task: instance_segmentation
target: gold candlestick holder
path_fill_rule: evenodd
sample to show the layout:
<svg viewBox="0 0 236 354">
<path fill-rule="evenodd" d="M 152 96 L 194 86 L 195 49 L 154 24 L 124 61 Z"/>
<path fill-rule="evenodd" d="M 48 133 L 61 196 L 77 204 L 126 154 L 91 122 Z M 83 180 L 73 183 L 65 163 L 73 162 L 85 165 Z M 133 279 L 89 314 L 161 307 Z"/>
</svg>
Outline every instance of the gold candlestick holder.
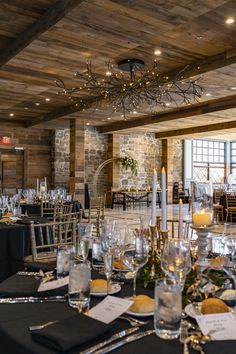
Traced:
<svg viewBox="0 0 236 354">
<path fill-rule="evenodd" d="M 150 277 L 152 279 L 156 279 L 155 262 L 157 246 L 156 237 L 157 236 L 156 231 L 156 225 L 150 225 L 151 244 L 151 253 L 149 261 L 150 261 L 152 265 L 151 264 Z"/>
</svg>

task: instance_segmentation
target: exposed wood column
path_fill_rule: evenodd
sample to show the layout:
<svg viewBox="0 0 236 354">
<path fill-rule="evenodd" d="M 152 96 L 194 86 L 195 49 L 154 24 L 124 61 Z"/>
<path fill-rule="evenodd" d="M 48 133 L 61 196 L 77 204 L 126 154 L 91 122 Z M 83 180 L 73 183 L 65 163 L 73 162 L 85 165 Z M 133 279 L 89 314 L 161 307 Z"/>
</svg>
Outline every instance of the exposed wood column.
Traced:
<svg viewBox="0 0 236 354">
<path fill-rule="evenodd" d="M 24 149 L 23 162 L 23 188 L 26 189 L 28 188 L 28 174 L 29 158 L 29 152 L 28 148 L 26 148 Z"/>
<path fill-rule="evenodd" d="M 70 124 L 70 194 L 74 194 L 75 198 L 79 201 L 84 205 L 84 194 L 85 172 L 85 129 L 83 120 L 77 119 L 71 119 Z"/>
<path fill-rule="evenodd" d="M 169 172 L 168 155 L 168 139 L 163 139 L 162 142 L 162 167 L 164 167 L 166 172 L 166 185 L 168 190 L 167 195 L 167 203 L 170 203 L 169 194 L 169 189 L 170 191 L 169 184 Z"/>
<path fill-rule="evenodd" d="M 173 191 L 173 186 L 174 182 L 179 182 L 183 180 L 183 168 L 182 164 L 183 160 L 183 145 L 182 141 L 175 139 L 163 139 L 162 142 L 162 166 L 164 166 L 166 171 L 166 183 L 168 191 L 167 194 L 167 199 L 168 203 L 172 203 Z"/>
<path fill-rule="evenodd" d="M 120 187 L 120 170 L 118 165 L 114 163 L 108 165 L 108 181 L 110 188 L 110 190 L 115 189 L 119 189 Z M 120 135 L 118 134 L 109 134 L 108 137 L 108 153 L 107 157 L 110 158 L 116 157 L 120 156 Z M 109 195 L 108 193 L 107 198 L 107 204 L 111 206 L 111 194 Z"/>
</svg>

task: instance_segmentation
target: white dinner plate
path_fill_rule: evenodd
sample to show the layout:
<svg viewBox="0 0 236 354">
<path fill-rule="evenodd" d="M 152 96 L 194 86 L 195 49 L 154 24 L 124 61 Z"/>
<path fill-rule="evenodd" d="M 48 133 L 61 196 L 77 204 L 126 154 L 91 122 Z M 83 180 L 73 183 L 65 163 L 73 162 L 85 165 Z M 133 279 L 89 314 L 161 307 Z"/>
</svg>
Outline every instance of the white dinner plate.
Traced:
<svg viewBox="0 0 236 354">
<path fill-rule="evenodd" d="M 118 284 L 112 284 L 111 286 L 111 290 L 110 290 L 108 295 L 112 295 L 119 292 L 121 290 L 121 286 Z M 102 293 L 100 292 L 91 292 L 92 297 L 93 296 L 100 297 L 107 296 L 107 292 Z"/>
<path fill-rule="evenodd" d="M 154 314 L 154 312 L 135 312 L 128 310 L 124 313 L 138 317 L 142 317 L 153 316 Z M 132 300 L 132 297 L 128 297 L 127 299 Z"/>
<path fill-rule="evenodd" d="M 153 316 L 154 314 L 154 312 L 144 312 L 146 313 L 135 312 L 127 310 L 125 313 L 131 315 L 138 317 L 142 317 Z"/>
<path fill-rule="evenodd" d="M 196 318 L 196 316 L 202 315 L 201 310 L 201 303 L 200 301 L 197 305 L 189 304 L 185 307 L 185 313 L 189 316 L 193 318 Z M 235 316 L 236 316 L 236 313 L 229 307 L 230 312 Z"/>
<path fill-rule="evenodd" d="M 197 317 L 195 316 L 202 315 L 201 312 L 201 302 L 195 305 L 191 304 L 186 305 L 184 309 L 185 313 L 190 317 L 195 318 Z"/>
</svg>

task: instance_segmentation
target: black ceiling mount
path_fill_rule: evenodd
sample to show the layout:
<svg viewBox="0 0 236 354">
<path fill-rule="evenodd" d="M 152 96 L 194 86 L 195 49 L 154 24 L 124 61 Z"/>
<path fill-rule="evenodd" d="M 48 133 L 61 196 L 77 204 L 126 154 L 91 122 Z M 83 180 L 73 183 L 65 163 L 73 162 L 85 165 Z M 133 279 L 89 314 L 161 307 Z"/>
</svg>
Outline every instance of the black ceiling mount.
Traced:
<svg viewBox="0 0 236 354">
<path fill-rule="evenodd" d="M 130 71 L 132 69 L 138 69 L 143 70 L 145 65 L 145 63 L 144 61 L 140 59 L 135 59 L 136 58 L 132 59 L 124 59 L 118 62 L 118 68 L 123 71 Z"/>
</svg>

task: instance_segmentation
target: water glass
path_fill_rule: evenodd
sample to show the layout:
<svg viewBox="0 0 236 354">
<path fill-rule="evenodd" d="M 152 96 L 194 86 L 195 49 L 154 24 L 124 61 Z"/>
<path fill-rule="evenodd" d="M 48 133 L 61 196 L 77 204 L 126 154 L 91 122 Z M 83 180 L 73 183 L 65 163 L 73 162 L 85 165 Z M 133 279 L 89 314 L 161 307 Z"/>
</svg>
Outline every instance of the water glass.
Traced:
<svg viewBox="0 0 236 354">
<path fill-rule="evenodd" d="M 69 271 L 71 262 L 74 256 L 74 247 L 70 245 L 62 245 L 58 247 L 57 254 L 57 263 L 56 267 L 57 271 L 57 278 L 61 278 L 66 276 L 69 275 Z"/>
<path fill-rule="evenodd" d="M 181 289 L 180 285 L 176 284 L 168 284 L 165 282 L 156 282 L 155 291 L 155 302 L 154 325 L 155 331 L 158 337 L 165 339 L 174 339 L 178 337 L 180 332 L 180 326 L 182 310 L 182 302 Z"/>
<path fill-rule="evenodd" d="M 92 248 L 92 268 L 95 270 L 99 270 L 103 269 L 104 265 L 103 260 L 103 254 L 101 240 L 97 238 L 96 237 L 93 241 Z"/>
<path fill-rule="evenodd" d="M 87 263 L 79 263 L 78 261 L 74 261 L 70 268 L 69 277 L 69 286 L 68 290 L 69 296 L 69 305 L 74 308 L 77 308 L 79 312 L 84 312 L 89 309 L 90 299 L 90 292 L 91 274 L 91 270 Z"/>
<path fill-rule="evenodd" d="M 13 212 L 14 216 L 19 217 L 21 216 L 22 212 L 22 211 L 21 207 L 15 207 L 13 210 Z"/>
</svg>

